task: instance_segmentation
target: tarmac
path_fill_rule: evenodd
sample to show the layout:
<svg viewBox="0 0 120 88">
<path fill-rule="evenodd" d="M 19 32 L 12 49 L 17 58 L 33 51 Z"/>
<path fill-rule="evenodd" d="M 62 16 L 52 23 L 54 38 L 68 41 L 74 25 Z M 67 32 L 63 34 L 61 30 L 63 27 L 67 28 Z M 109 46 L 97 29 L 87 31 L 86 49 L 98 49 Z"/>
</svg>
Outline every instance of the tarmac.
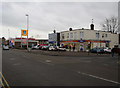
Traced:
<svg viewBox="0 0 120 88">
<path fill-rule="evenodd" d="M 88 56 L 88 57 L 91 57 L 92 56 L 94 57 L 94 56 L 99 56 L 99 57 L 112 57 L 112 54 L 106 54 L 104 53 L 104 54 L 90 53 L 90 52 L 79 51 L 79 52 L 78 51 L 69 51 L 68 49 L 67 51 L 47 51 L 47 50 L 30 50 L 30 51 L 24 50 L 25 52 L 34 53 L 34 54 L 48 55 L 48 56 L 70 56 L 70 57 L 80 57 L 80 56 Z M 118 57 L 118 54 L 113 55 L 116 57 Z M 23 51 L 23 50 L 22 50 Z"/>
</svg>

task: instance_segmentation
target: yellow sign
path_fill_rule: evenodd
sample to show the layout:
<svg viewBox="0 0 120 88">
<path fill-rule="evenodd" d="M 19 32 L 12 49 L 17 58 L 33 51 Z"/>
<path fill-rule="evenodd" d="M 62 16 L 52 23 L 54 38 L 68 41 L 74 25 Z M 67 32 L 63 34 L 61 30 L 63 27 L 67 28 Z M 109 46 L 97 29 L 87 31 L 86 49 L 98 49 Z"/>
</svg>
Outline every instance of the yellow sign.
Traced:
<svg viewBox="0 0 120 88">
<path fill-rule="evenodd" d="M 22 30 L 22 36 L 27 36 L 27 30 Z"/>
<path fill-rule="evenodd" d="M 13 43 L 13 40 L 11 40 L 11 43 Z"/>
</svg>

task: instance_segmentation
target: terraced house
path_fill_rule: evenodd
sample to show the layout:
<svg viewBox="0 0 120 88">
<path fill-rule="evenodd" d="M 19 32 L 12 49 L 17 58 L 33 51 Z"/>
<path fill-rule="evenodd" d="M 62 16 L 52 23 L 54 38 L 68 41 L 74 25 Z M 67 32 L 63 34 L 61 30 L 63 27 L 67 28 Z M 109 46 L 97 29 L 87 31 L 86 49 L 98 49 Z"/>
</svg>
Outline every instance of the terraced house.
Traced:
<svg viewBox="0 0 120 88">
<path fill-rule="evenodd" d="M 112 48 L 116 45 L 119 45 L 119 35 L 117 34 L 112 34 L 114 33 L 98 30 L 94 30 L 94 26 L 93 24 L 89 25 L 91 26 L 91 29 L 83 29 L 85 28 L 79 29 L 74 29 L 74 31 L 71 27 L 68 31 L 64 31 L 60 32 L 60 45 L 63 46 L 68 46 L 68 47 L 72 45 L 72 46 L 75 45 L 77 51 L 79 51 L 81 47 L 82 49 L 83 47 L 83 51 L 87 51 L 85 50 L 90 49 L 96 47 L 107 47 Z"/>
</svg>

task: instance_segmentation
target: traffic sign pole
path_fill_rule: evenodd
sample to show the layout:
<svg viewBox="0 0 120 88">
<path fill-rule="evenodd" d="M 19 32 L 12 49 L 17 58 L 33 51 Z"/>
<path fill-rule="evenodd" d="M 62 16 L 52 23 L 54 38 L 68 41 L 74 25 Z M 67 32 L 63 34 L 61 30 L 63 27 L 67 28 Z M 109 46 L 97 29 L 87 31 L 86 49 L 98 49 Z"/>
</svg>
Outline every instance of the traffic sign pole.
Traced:
<svg viewBox="0 0 120 88">
<path fill-rule="evenodd" d="M 29 23 L 29 16 L 30 15 L 26 14 L 27 18 L 27 51 L 28 49 L 28 35 Z"/>
<path fill-rule="evenodd" d="M 21 49 L 22 47 L 22 28 L 21 30 Z"/>
</svg>

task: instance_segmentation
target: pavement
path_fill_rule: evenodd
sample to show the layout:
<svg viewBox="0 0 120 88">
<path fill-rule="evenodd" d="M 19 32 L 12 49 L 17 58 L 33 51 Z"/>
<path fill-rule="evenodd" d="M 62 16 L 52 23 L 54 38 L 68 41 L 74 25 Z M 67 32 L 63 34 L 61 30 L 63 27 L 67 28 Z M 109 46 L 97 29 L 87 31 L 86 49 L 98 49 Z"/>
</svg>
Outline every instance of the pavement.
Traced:
<svg viewBox="0 0 120 88">
<path fill-rule="evenodd" d="M 82 52 L 83 53 L 77 52 L 57 52 L 43 51 L 35 50 L 28 52 L 25 50 L 21 50 L 13 49 L 11 50 L 4 50 L 2 53 L 3 57 L 2 58 L 2 73 L 7 82 L 10 86 L 12 88 L 16 87 L 20 87 L 22 88 L 26 86 L 34 87 L 37 86 L 38 88 L 42 86 L 78 86 L 81 88 L 86 87 L 90 87 L 95 88 L 99 86 L 101 88 L 103 88 L 108 87 L 106 88 L 116 87 L 118 88 L 118 85 L 120 85 L 119 78 L 118 80 L 119 68 L 119 58 L 116 54 L 114 58 L 110 55 L 99 55 L 89 54 Z M 59 53 L 59 55 L 57 54 L 56 56 L 56 53 Z"/>
<path fill-rule="evenodd" d="M 75 52 L 71 51 L 53 51 L 39 50 L 31 50 L 30 53 L 40 54 L 44 55 L 53 56 L 67 56 L 74 57 L 85 56 L 89 56 L 87 57 L 91 56 L 95 57 L 93 56 L 97 56 L 102 57 L 100 56 L 104 57 L 102 56 L 107 57 L 109 56 L 110 57 L 113 55 L 109 54 L 99 54 L 95 53 L 83 52 L 79 51 L 81 52 L 73 51 Z M 115 54 L 115 57 L 119 55 L 117 54 Z"/>
</svg>

